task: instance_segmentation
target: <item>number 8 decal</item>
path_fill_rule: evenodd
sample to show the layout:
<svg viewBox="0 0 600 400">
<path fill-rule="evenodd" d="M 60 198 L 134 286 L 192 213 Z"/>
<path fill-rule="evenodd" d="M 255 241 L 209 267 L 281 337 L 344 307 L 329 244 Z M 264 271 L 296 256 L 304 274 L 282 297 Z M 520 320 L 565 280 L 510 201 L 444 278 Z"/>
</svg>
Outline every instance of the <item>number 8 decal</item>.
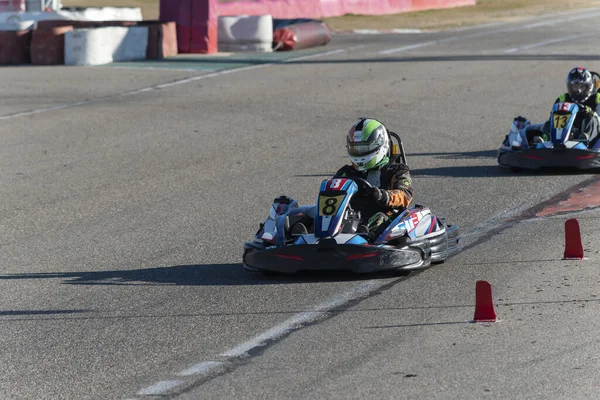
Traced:
<svg viewBox="0 0 600 400">
<path fill-rule="evenodd" d="M 329 198 L 325 200 L 325 205 L 322 210 L 322 214 L 328 216 L 329 216 L 334 214 L 336 210 L 337 199 L 335 198 Z"/>
<path fill-rule="evenodd" d="M 340 179 L 334 179 L 336 180 L 332 180 L 330 187 L 332 189 L 338 189 L 340 187 L 341 181 Z"/>
</svg>

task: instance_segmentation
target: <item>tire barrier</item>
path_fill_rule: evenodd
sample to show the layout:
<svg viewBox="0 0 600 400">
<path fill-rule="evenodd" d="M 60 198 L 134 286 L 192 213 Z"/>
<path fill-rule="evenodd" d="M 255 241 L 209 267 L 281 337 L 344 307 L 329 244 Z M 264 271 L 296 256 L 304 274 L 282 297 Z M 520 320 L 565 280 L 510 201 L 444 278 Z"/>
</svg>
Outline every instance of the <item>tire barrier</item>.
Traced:
<svg viewBox="0 0 600 400">
<path fill-rule="evenodd" d="M 142 60 L 146 58 L 148 39 L 148 27 L 138 26 L 140 27 L 110 27 L 76 30 L 65 33 L 65 65 L 100 65 L 110 63 L 114 61 L 125 61 Z"/>
<path fill-rule="evenodd" d="M 127 27 L 142 26 L 148 28 L 148 36 L 146 54 L 147 59 L 160 59 L 178 54 L 175 22 L 143 21 L 78 21 L 56 20 L 53 21 L 38 21 L 37 29 L 33 31 L 31 42 L 31 63 L 35 65 L 50 65 L 65 64 L 64 53 L 64 34 L 75 29 L 86 29 L 106 27 Z"/>
<path fill-rule="evenodd" d="M 31 40 L 32 31 L 28 30 L 22 31 L 0 31 L 0 64 L 4 65 L 27 64 L 31 63 L 29 48 Z"/>
<path fill-rule="evenodd" d="M 306 22 L 289 25 L 275 30 L 273 37 L 274 50 L 281 51 L 297 50 L 312 47 L 326 45 L 331 39 L 331 32 L 324 22 Z"/>
<path fill-rule="evenodd" d="M 64 53 L 65 33 L 73 31 L 73 25 L 68 25 L 66 26 L 58 26 L 34 30 L 32 34 L 30 56 L 32 65 L 51 65 L 64 64 Z"/>
<path fill-rule="evenodd" d="M 222 16 L 218 18 L 218 50 L 224 52 L 242 52 L 246 51 L 255 52 L 271 52 L 273 41 L 273 21 L 271 15 L 263 15 L 259 16 Z"/>
<path fill-rule="evenodd" d="M 178 54 L 178 48 L 176 32 L 176 24 L 173 22 L 164 23 L 154 22 L 147 25 L 148 27 L 148 45 L 146 55 L 146 59 L 154 59 L 158 60 L 163 59 L 166 57 L 173 56 Z"/>
</svg>

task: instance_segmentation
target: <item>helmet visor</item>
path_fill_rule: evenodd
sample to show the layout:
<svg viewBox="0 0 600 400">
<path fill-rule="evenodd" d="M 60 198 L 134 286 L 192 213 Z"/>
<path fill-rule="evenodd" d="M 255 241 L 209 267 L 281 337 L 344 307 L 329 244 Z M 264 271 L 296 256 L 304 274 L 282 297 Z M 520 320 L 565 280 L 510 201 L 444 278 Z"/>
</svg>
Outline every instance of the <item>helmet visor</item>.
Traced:
<svg viewBox="0 0 600 400">
<path fill-rule="evenodd" d="M 591 95 L 592 89 L 592 84 L 583 82 L 585 83 L 568 83 L 568 91 L 570 95 L 573 99 L 578 101 L 586 99 Z"/>
<path fill-rule="evenodd" d="M 379 139 L 371 143 L 363 142 L 351 142 L 347 143 L 348 154 L 351 156 L 358 157 L 366 156 L 370 154 L 375 153 L 381 146 Z"/>
</svg>

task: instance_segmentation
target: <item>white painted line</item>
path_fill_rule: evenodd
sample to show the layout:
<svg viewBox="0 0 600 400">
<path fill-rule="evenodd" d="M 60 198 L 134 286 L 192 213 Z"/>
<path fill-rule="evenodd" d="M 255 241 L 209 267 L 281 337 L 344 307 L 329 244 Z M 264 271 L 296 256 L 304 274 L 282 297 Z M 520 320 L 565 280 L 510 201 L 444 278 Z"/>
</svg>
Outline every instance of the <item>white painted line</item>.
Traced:
<svg viewBox="0 0 600 400">
<path fill-rule="evenodd" d="M 493 35 L 501 33 L 506 33 L 532 29 L 538 27 L 560 23 L 571 22 L 579 20 L 596 18 L 600 16 L 600 12 L 595 12 L 571 17 L 552 20 L 517 26 L 513 26 L 505 28 L 473 33 L 465 35 L 455 36 L 444 38 L 438 40 L 422 42 L 407 46 L 380 51 L 378 54 L 385 55 L 423 47 L 457 41 L 467 39 Z"/>
<path fill-rule="evenodd" d="M 413 49 L 420 48 L 432 45 L 433 45 L 439 42 L 436 41 L 430 41 L 426 42 L 423 42 L 411 45 L 409 45 L 397 48 L 390 49 L 378 52 L 380 53 L 378 54 L 386 55 Z"/>
<path fill-rule="evenodd" d="M 542 26 L 551 25 L 585 19 L 592 19 L 600 16 L 600 11 L 595 13 L 579 15 L 572 17 L 553 20 L 530 24 L 527 25 L 513 26 L 506 28 L 499 29 L 482 32 L 478 32 L 466 35 L 450 37 L 438 40 L 438 43 L 443 43 L 461 40 L 467 38 L 474 38 L 502 33 L 519 32 L 517 31 L 527 30 Z"/>
<path fill-rule="evenodd" d="M 562 42 L 567 41 L 578 38 L 593 36 L 597 36 L 597 33 L 589 33 L 585 34 L 573 35 L 572 36 L 557 38 L 531 44 L 523 46 L 504 50 L 504 53 L 513 53 L 530 49 L 544 46 L 550 44 Z"/>
<path fill-rule="evenodd" d="M 396 28 L 391 30 L 395 33 L 408 34 L 419 33 L 423 33 L 423 30 L 419 29 L 405 28 Z"/>
<path fill-rule="evenodd" d="M 525 23 L 528 21 L 536 20 L 537 21 L 541 20 L 545 21 L 552 18 L 555 18 L 559 15 L 565 16 L 562 18 L 567 18 L 566 16 L 574 14 L 576 15 L 580 15 L 583 13 L 598 11 L 597 7 L 592 8 L 576 9 L 575 10 L 565 11 L 558 13 L 547 13 L 529 17 L 521 18 L 514 22 L 520 22 Z M 452 28 L 445 31 L 446 32 L 459 32 L 482 29 L 498 26 L 506 26 L 508 22 L 504 21 L 500 21 L 496 22 L 493 22 L 476 25 L 469 26 L 458 28 Z"/>
<path fill-rule="evenodd" d="M 339 49 L 321 53 L 270 62 L 268 63 L 219 71 L 207 74 L 195 76 L 167 83 L 147 87 L 116 94 L 78 102 L 49 107 L 26 111 L 8 115 L 0 116 L 0 120 L 6 120 L 21 117 L 34 115 L 52 111 L 56 111 L 69 108 L 106 101 L 161 89 L 189 83 L 235 73 L 247 71 L 285 63 L 327 56 L 347 52 L 364 46 L 364 45 L 343 49 Z"/>
<path fill-rule="evenodd" d="M 176 375 L 181 376 L 205 375 L 209 375 L 209 373 L 215 370 L 224 366 L 225 364 L 224 362 L 210 361 L 205 361 L 198 364 L 176 374 Z"/>
<path fill-rule="evenodd" d="M 352 301 L 367 297 L 370 293 L 379 289 L 388 284 L 388 280 L 374 280 L 366 282 L 355 287 L 320 305 L 316 306 L 314 311 L 297 314 L 291 318 L 246 342 L 224 352 L 219 355 L 221 357 L 231 358 L 244 357 L 252 349 L 264 346 L 267 341 L 275 340 L 307 324 L 318 321 L 320 319 L 325 317 L 336 308 L 342 307 Z M 224 366 L 225 362 L 203 361 L 190 368 L 189 368 L 174 375 L 183 376 L 207 375 Z M 157 395 L 164 394 L 169 390 L 184 383 L 178 379 L 171 381 L 161 381 L 138 392 L 137 395 Z"/>
<path fill-rule="evenodd" d="M 250 350 L 264 346 L 267 341 L 278 339 L 296 329 L 300 328 L 304 325 L 315 322 L 324 317 L 330 312 L 335 309 L 343 306 L 351 301 L 366 297 L 372 292 L 390 283 L 386 281 L 369 281 L 355 287 L 341 294 L 337 297 L 316 307 L 314 311 L 306 312 L 298 314 L 278 325 L 246 342 L 239 345 L 232 349 L 220 354 L 220 357 L 233 358 L 246 356 Z"/>
<path fill-rule="evenodd" d="M 382 34 L 383 32 L 379 30 L 375 29 L 356 29 L 351 32 L 358 34 Z"/>
<path fill-rule="evenodd" d="M 169 381 L 162 381 L 155 384 L 139 391 L 136 395 L 163 395 L 167 393 L 167 392 L 175 387 L 180 385 L 185 382 L 178 380 L 171 380 Z"/>
<path fill-rule="evenodd" d="M 339 49 L 330 51 L 327 52 L 310 55 L 299 57 L 292 59 L 282 61 L 282 63 L 288 62 L 291 61 L 298 61 L 308 59 L 316 58 L 316 56 L 326 56 L 330 55 L 343 53 L 349 50 L 350 49 Z"/>
<path fill-rule="evenodd" d="M 369 294 L 389 284 L 389 280 L 382 281 L 374 280 L 359 285 L 316 307 L 314 311 L 297 314 L 289 319 L 250 340 L 220 354 L 219 357 L 234 358 L 245 357 L 253 349 L 264 346 L 267 341 L 275 340 L 291 332 L 325 317 L 337 308 L 343 307 L 352 301 L 368 297 Z M 462 247 L 470 245 L 491 232 L 498 227 L 504 224 L 506 219 L 516 216 L 528 209 L 530 205 L 522 205 L 518 207 L 512 207 L 497 213 L 469 231 L 461 235 Z M 223 366 L 225 362 L 205 361 L 199 363 L 194 366 L 176 374 L 180 376 L 208 375 L 212 372 Z M 169 382 L 176 382 L 179 386 L 182 381 L 162 381 L 143 390 L 137 394 L 148 394 L 154 391 L 156 395 L 161 391 L 165 392 L 175 386 L 166 387 Z"/>
</svg>

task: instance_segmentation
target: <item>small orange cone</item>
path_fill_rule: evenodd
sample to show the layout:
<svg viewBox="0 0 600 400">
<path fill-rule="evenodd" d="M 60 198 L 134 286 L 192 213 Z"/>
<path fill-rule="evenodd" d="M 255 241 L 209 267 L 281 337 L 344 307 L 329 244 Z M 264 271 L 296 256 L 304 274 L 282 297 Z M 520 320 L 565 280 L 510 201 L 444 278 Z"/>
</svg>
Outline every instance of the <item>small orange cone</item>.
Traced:
<svg viewBox="0 0 600 400">
<path fill-rule="evenodd" d="M 496 322 L 496 315 L 492 298 L 492 293 L 491 284 L 487 281 L 476 281 L 476 301 L 474 317 L 474 322 Z"/>
<path fill-rule="evenodd" d="M 581 237 L 579 224 L 577 219 L 570 219 L 565 222 L 565 242 L 564 259 L 584 259 L 584 252 Z"/>
</svg>

